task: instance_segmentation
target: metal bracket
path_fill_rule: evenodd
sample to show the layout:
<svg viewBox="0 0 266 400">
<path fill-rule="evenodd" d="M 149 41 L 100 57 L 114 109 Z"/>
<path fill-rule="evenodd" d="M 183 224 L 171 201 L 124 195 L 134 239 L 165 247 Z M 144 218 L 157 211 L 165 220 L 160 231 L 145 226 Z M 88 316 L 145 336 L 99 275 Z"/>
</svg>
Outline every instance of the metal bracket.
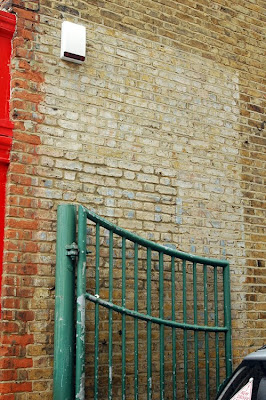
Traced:
<svg viewBox="0 0 266 400">
<path fill-rule="evenodd" d="M 79 251 L 77 243 L 73 242 L 72 244 L 66 246 L 66 255 L 70 257 L 73 260 L 71 261 L 75 261 L 75 258 L 78 257 L 79 253 Z"/>
<path fill-rule="evenodd" d="M 71 245 L 67 245 L 66 248 L 66 255 L 70 257 L 73 260 L 71 261 L 75 261 L 75 258 L 78 257 L 79 253 L 79 249 L 77 243 L 73 242 Z M 86 252 L 87 256 L 88 254 L 93 253 L 89 250 L 86 250 Z"/>
</svg>

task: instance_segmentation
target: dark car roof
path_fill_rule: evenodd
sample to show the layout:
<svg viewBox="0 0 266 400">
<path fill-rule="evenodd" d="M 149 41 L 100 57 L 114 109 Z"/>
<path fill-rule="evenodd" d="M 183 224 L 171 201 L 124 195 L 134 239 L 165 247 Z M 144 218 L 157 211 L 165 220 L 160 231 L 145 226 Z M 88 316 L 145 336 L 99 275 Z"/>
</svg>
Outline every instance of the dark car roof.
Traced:
<svg viewBox="0 0 266 400">
<path fill-rule="evenodd" d="M 248 355 L 244 358 L 244 361 L 266 361 L 266 346 L 263 346 L 263 347 L 256 351 Z"/>
<path fill-rule="evenodd" d="M 230 381 L 232 378 L 232 376 L 234 376 L 242 369 L 250 363 L 262 362 L 266 362 L 266 345 L 256 351 L 247 355 L 236 369 L 233 374 L 222 383 L 219 389 L 219 391 L 217 395 L 216 400 L 220 397 L 224 389 Z"/>
</svg>

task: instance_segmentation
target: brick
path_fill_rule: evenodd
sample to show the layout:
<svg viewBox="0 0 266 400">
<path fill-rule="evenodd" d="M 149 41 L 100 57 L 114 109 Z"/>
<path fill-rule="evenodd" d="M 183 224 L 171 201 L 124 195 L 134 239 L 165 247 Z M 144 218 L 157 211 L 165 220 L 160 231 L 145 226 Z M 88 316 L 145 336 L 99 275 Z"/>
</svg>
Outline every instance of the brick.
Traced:
<svg viewBox="0 0 266 400">
<path fill-rule="evenodd" d="M 15 400 L 14 394 L 10 394 L 2 395 L 0 393 L 0 399 L 3 400 Z"/>
</svg>

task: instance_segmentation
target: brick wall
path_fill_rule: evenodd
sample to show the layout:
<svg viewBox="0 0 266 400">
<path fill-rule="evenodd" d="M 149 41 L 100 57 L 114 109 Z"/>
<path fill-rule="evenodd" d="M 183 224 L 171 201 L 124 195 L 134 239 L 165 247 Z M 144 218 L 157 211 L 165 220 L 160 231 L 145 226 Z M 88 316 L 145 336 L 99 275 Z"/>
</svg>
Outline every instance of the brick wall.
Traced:
<svg viewBox="0 0 266 400">
<path fill-rule="evenodd" d="M 2 399 L 50 399 L 52 380 L 53 326 L 56 219 L 57 204 L 64 202 L 82 203 L 121 226 L 160 243 L 173 245 L 182 250 L 212 257 L 227 257 L 231 265 L 234 362 L 264 342 L 265 322 L 264 278 L 265 266 L 265 241 L 264 230 L 265 200 L 263 174 L 265 170 L 265 123 L 264 106 L 265 72 L 263 68 L 263 1 L 194 1 L 147 0 L 137 1 L 96 1 L 24 1 L 15 0 L 12 6 L 18 18 L 16 35 L 13 41 L 11 97 L 11 115 L 15 124 L 13 147 L 8 184 L 2 306 L 2 393 L 10 393 Z M 87 57 L 82 67 L 59 60 L 61 24 L 63 20 L 82 23 L 87 29 Z"/>
</svg>

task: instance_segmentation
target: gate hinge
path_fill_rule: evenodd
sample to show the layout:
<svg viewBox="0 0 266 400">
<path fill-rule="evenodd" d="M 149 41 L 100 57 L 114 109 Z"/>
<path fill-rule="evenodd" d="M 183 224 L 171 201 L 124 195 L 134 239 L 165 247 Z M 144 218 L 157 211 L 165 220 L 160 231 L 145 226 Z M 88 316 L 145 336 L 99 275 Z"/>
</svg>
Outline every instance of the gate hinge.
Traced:
<svg viewBox="0 0 266 400">
<path fill-rule="evenodd" d="M 77 243 L 73 242 L 72 244 L 66 246 L 66 255 L 69 256 L 70 256 L 70 258 L 74 261 L 77 256 L 78 258 L 79 252 L 79 251 Z"/>
<path fill-rule="evenodd" d="M 75 258 L 78 257 L 79 253 L 79 249 L 77 243 L 73 242 L 72 244 L 66 246 L 66 255 L 71 257 L 70 258 L 74 261 L 75 261 Z M 86 250 L 86 253 L 87 255 L 91 253 L 91 251 L 90 250 Z"/>
</svg>

